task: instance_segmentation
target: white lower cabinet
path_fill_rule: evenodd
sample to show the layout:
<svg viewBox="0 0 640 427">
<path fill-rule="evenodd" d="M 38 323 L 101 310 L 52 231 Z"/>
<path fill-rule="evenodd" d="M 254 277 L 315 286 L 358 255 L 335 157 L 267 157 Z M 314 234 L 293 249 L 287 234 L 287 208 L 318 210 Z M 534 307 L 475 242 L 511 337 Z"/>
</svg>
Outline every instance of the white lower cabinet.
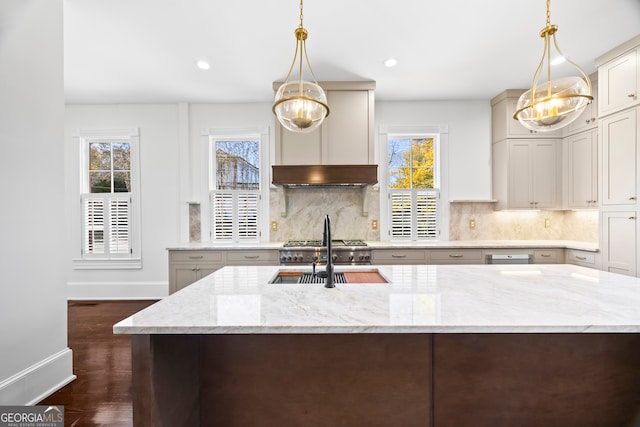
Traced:
<svg viewBox="0 0 640 427">
<path fill-rule="evenodd" d="M 177 251 L 169 251 L 169 295 L 204 277 L 209 274 L 224 266 L 224 252 L 218 251 L 196 251 L 181 250 Z"/>
<path fill-rule="evenodd" d="M 229 265 L 279 265 L 278 250 L 271 249 L 259 250 L 169 250 L 169 293 L 171 294 L 181 289 L 223 267 Z"/>
<path fill-rule="evenodd" d="M 602 240 L 601 248 L 602 252 L 602 270 L 632 276 L 637 276 L 637 213 L 634 209 L 627 211 L 605 211 L 601 214 Z"/>
<path fill-rule="evenodd" d="M 431 264 L 483 264 L 484 260 L 482 250 L 478 249 L 446 249 L 442 250 L 429 250 L 429 259 Z"/>
<path fill-rule="evenodd" d="M 372 249 L 372 264 L 376 264 L 380 265 L 384 264 L 388 264 L 392 265 L 397 264 L 423 264 L 427 263 L 427 256 L 425 250 L 417 249 Z"/>
<path fill-rule="evenodd" d="M 600 267 L 599 258 L 599 254 L 595 252 L 573 249 L 566 249 L 566 263 L 576 265 L 592 268 L 599 269 Z"/>
</svg>

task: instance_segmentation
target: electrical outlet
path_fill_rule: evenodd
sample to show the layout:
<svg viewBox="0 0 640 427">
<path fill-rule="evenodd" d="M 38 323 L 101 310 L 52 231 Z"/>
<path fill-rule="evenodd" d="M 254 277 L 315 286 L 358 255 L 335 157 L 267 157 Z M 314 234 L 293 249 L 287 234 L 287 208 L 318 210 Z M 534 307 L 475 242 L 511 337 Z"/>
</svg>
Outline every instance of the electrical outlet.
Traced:
<svg viewBox="0 0 640 427">
<path fill-rule="evenodd" d="M 544 221 L 544 227 L 546 228 L 550 228 L 551 226 L 551 222 L 549 218 L 545 218 Z"/>
<path fill-rule="evenodd" d="M 476 220 L 474 219 L 470 219 L 469 222 L 469 228 L 473 230 L 474 229 L 476 228 Z"/>
<path fill-rule="evenodd" d="M 271 230 L 273 231 L 277 231 L 278 227 L 277 229 L 277 223 L 276 221 L 272 221 L 271 224 Z"/>
<path fill-rule="evenodd" d="M 377 230 L 378 228 L 378 221 L 376 220 L 372 220 L 371 224 L 371 228 L 374 230 Z"/>
</svg>

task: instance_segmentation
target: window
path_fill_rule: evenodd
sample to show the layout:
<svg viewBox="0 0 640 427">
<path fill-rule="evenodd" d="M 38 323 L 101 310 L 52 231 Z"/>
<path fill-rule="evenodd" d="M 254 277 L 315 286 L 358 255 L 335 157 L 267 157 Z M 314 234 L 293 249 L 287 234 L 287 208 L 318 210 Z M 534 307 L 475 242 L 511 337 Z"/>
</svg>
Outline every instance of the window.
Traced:
<svg viewBox="0 0 640 427">
<path fill-rule="evenodd" d="M 138 177 L 136 168 L 137 162 L 137 130 L 125 130 L 121 131 L 102 131 L 84 132 L 79 136 L 81 152 L 80 160 L 81 166 L 80 192 L 81 212 L 81 260 L 100 261 L 117 261 L 139 259 L 139 244 L 134 232 L 136 228 L 138 206 L 135 202 L 138 196 Z M 112 267 L 138 267 L 140 263 L 128 264 L 116 264 Z"/>
<path fill-rule="evenodd" d="M 210 137 L 209 157 L 210 161 L 210 222 L 211 241 L 217 241 L 247 242 L 260 240 L 260 229 L 261 171 L 260 167 L 261 151 L 259 136 L 246 136 L 242 137 Z"/>
<path fill-rule="evenodd" d="M 440 193 L 438 162 L 439 134 L 413 135 L 396 135 L 390 134 L 387 140 L 387 171 L 388 183 L 389 235 L 392 240 L 435 240 L 439 238 L 438 215 L 438 208 Z"/>
</svg>

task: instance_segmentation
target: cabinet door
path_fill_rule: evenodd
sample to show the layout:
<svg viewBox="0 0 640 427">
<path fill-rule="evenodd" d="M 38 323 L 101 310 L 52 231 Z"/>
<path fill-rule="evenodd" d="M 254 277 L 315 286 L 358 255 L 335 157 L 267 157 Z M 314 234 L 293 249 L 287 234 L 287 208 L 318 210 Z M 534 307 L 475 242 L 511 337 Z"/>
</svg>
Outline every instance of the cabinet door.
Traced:
<svg viewBox="0 0 640 427">
<path fill-rule="evenodd" d="M 569 208 L 582 208 L 597 207 L 597 131 L 590 131 L 571 136 L 567 138 L 568 152 L 568 197 L 567 204 Z"/>
<path fill-rule="evenodd" d="M 602 116 L 636 104 L 638 100 L 638 56 L 640 49 L 635 49 L 598 68 L 599 96 L 599 115 Z"/>
<path fill-rule="evenodd" d="M 531 164 L 532 154 L 532 146 L 530 142 L 525 140 L 520 141 L 516 140 L 509 143 L 508 166 L 508 208 L 515 209 L 524 209 L 533 208 L 531 176 L 532 176 Z"/>
<path fill-rule="evenodd" d="M 637 195 L 637 112 L 635 108 L 602 119 L 600 125 L 600 133 L 602 140 L 602 158 L 603 162 L 602 181 L 602 205 L 636 204 Z"/>
<path fill-rule="evenodd" d="M 602 247 L 603 261 L 603 270 L 633 276 L 637 275 L 636 264 L 636 211 L 627 211 L 625 212 L 602 212 L 602 229 L 603 243 Z"/>
<path fill-rule="evenodd" d="M 322 138 L 323 126 L 309 133 L 300 133 L 292 132 L 283 128 L 279 123 L 276 123 L 276 139 L 278 164 L 283 165 L 314 165 L 321 164 L 322 148 Z"/>
<path fill-rule="evenodd" d="M 175 264 L 171 266 L 171 273 L 169 294 L 173 293 L 185 287 L 199 279 L 195 264 L 187 264 L 181 265 Z"/>
<path fill-rule="evenodd" d="M 371 117 L 369 105 L 369 91 L 357 90 L 338 90 L 327 92 L 328 102 L 332 111 L 323 124 L 322 143 L 322 159 L 324 164 L 368 164 L 374 162 L 373 153 L 373 140 L 371 132 L 373 128 L 370 124 Z"/>
<path fill-rule="evenodd" d="M 541 208 L 553 208 L 557 207 L 558 183 L 558 157 L 559 145 L 557 140 L 541 140 L 532 142 L 532 152 L 533 156 L 532 161 L 532 200 L 536 209 Z"/>
<path fill-rule="evenodd" d="M 597 127 L 598 105 L 598 100 L 597 87 L 592 87 L 592 95 L 594 99 L 587 106 L 580 116 L 566 127 L 568 135 L 572 135 L 589 129 Z"/>
</svg>

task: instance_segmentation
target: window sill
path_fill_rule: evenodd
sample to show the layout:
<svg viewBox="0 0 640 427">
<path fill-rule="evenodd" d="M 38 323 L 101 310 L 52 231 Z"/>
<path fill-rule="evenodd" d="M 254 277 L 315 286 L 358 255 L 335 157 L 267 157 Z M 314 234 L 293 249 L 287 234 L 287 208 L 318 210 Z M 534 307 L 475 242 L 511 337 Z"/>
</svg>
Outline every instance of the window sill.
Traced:
<svg viewBox="0 0 640 427">
<path fill-rule="evenodd" d="M 140 258 L 134 258 L 130 259 L 73 259 L 72 262 L 73 269 L 80 270 L 103 270 L 138 269 L 142 269 L 142 262 Z"/>
</svg>

